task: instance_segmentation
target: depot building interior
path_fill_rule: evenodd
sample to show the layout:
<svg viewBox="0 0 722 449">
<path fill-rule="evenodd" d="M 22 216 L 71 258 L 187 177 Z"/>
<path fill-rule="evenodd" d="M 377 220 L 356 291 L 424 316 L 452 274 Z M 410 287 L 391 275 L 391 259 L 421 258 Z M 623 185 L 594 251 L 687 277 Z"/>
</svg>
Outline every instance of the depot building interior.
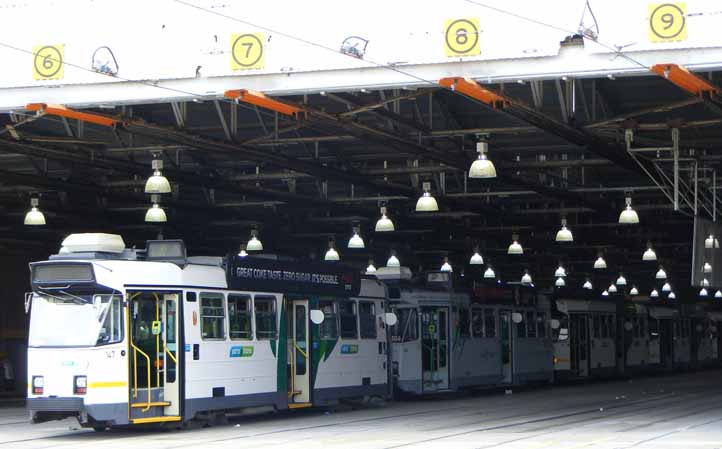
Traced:
<svg viewBox="0 0 722 449">
<path fill-rule="evenodd" d="M 384 266 L 392 254 L 414 271 L 438 270 L 447 262 L 457 277 L 477 276 L 491 266 L 498 280 L 518 283 L 527 272 L 537 288 L 550 291 L 558 287 L 555 269 L 562 264 L 566 270 L 565 285 L 577 289 L 588 281 L 598 296 L 622 274 L 629 286 L 619 294 L 629 296 L 631 287 L 643 298 L 659 287 L 655 275 L 662 266 L 679 301 L 714 301 L 714 289 L 700 299 L 692 267 L 695 216 L 716 221 L 718 204 L 722 102 L 718 95 L 722 80 L 720 72 L 690 73 L 675 64 L 657 66 L 645 76 L 606 75 L 487 83 L 454 77 L 428 84 L 416 82 L 391 88 L 320 92 L 272 97 L 246 90 L 230 91 L 222 98 L 196 98 L 186 102 L 110 105 L 77 110 L 41 104 L 0 116 L 0 255 L 2 291 L 0 302 L 0 350 L 14 359 L 18 370 L 16 394 L 23 394 L 23 360 L 28 324 L 22 297 L 29 289 L 28 263 L 56 254 L 64 237 L 76 232 L 120 233 L 128 246 L 142 247 L 150 238 L 183 239 L 190 255 L 237 254 L 254 237 L 261 241 L 264 253 L 322 260 L 332 246 L 342 262 L 364 272 L 369 264 Z M 170 182 L 170 193 L 146 193 L 146 182 L 155 172 Z M 375 229 L 383 213 L 394 223 L 391 233 Z M 620 216 L 627 207 L 637 212 L 638 224 Z M 434 197 L 439 210 L 425 209 L 423 195 Z M 476 251 L 483 259 L 482 272 L 469 263 Z M 44 215 L 40 223 L 28 215 L 33 207 Z M 524 254 L 510 254 L 513 241 L 521 244 Z M 557 236 L 563 225 L 574 235 L 572 239 Z M 655 261 L 643 260 L 643 253 L 652 248 Z M 607 269 L 593 268 L 599 257 L 605 260 Z M 356 233 L 364 244 L 349 244 Z M 566 46 L 581 45 L 574 38 Z"/>
</svg>

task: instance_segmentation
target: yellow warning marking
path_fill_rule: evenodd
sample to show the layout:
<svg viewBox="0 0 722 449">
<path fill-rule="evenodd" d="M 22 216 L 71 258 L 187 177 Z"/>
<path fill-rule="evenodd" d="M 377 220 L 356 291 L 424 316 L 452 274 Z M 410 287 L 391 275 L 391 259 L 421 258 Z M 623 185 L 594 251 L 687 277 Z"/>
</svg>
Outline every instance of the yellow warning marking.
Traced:
<svg viewBox="0 0 722 449">
<path fill-rule="evenodd" d="M 62 79 L 64 76 L 64 44 L 57 44 L 55 45 L 38 45 L 33 48 L 33 55 L 32 74 L 34 80 L 41 80 Z"/>
<path fill-rule="evenodd" d="M 683 41 L 687 39 L 686 16 L 686 2 L 673 3 L 648 4 L 649 17 L 648 26 L 648 37 L 651 42 L 662 43 L 668 42 Z"/>
<path fill-rule="evenodd" d="M 161 417 L 154 417 L 142 418 L 132 419 L 132 423 L 135 424 L 158 423 L 163 422 L 174 422 L 181 421 L 181 416 L 163 416 Z"/>
<path fill-rule="evenodd" d="M 263 69 L 265 65 L 264 33 L 246 33 L 242 34 L 233 34 L 231 37 L 231 58 L 230 62 L 232 70 L 240 70 Z"/>
<path fill-rule="evenodd" d="M 480 30 L 478 18 L 460 18 L 458 19 L 450 19 L 445 22 L 444 41 L 444 49 L 447 57 L 471 56 L 475 56 L 480 54 L 480 44 L 479 36 Z"/>
<path fill-rule="evenodd" d="M 105 382 L 92 382 L 88 384 L 89 389 L 90 388 L 112 388 L 125 387 L 127 386 L 127 382 L 123 381 L 107 381 Z"/>
</svg>

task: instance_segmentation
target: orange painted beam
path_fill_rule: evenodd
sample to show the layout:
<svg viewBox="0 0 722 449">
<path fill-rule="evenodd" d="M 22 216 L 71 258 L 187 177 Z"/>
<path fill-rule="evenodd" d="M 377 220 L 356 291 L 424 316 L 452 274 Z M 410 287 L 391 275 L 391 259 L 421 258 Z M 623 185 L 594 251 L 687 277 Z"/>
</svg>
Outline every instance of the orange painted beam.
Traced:
<svg viewBox="0 0 722 449">
<path fill-rule="evenodd" d="M 238 90 L 230 90 L 225 92 L 224 96 L 230 99 L 234 99 L 261 107 L 287 115 L 292 116 L 300 112 L 301 108 L 296 107 L 271 98 L 259 92 L 243 89 Z"/>
<path fill-rule="evenodd" d="M 480 101 L 494 108 L 502 108 L 511 103 L 508 99 L 496 93 L 481 86 L 475 81 L 469 78 L 456 77 L 440 78 L 438 84 L 449 89 Z"/>
<path fill-rule="evenodd" d="M 117 125 L 118 121 L 108 117 L 95 114 L 78 111 L 68 108 L 62 105 L 57 105 L 41 103 L 31 103 L 26 105 L 26 110 L 31 111 L 38 111 L 48 115 L 52 115 L 79 120 L 107 127 L 114 127 Z"/>
<path fill-rule="evenodd" d="M 706 92 L 714 93 L 719 91 L 720 89 L 701 77 L 690 72 L 685 68 L 676 64 L 658 64 L 651 67 L 651 71 L 661 76 L 686 91 L 696 96 L 699 96 Z"/>
</svg>

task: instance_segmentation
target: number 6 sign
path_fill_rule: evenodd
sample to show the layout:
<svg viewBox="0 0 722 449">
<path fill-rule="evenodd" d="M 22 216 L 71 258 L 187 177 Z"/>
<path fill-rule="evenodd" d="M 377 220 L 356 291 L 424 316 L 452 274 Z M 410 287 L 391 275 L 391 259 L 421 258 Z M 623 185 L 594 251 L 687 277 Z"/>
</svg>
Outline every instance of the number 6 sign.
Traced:
<svg viewBox="0 0 722 449">
<path fill-rule="evenodd" d="M 33 47 L 33 59 L 32 74 L 34 80 L 41 80 L 62 79 L 64 76 L 64 45 L 41 45 Z"/>
</svg>

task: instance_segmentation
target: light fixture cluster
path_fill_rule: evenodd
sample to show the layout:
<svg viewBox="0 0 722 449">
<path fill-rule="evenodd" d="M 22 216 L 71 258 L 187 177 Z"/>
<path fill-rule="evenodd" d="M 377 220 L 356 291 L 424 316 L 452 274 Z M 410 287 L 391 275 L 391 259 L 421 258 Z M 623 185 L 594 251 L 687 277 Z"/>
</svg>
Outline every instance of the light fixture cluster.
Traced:
<svg viewBox="0 0 722 449">
<path fill-rule="evenodd" d="M 153 174 L 147 179 L 144 190 L 146 193 L 151 195 L 151 207 L 146 211 L 145 218 L 145 222 L 152 223 L 162 223 L 167 222 L 167 217 L 165 212 L 160 205 L 160 199 L 162 194 L 166 194 L 171 192 L 171 187 L 169 181 L 162 173 L 163 164 L 162 160 L 156 157 L 152 162 Z"/>
</svg>

